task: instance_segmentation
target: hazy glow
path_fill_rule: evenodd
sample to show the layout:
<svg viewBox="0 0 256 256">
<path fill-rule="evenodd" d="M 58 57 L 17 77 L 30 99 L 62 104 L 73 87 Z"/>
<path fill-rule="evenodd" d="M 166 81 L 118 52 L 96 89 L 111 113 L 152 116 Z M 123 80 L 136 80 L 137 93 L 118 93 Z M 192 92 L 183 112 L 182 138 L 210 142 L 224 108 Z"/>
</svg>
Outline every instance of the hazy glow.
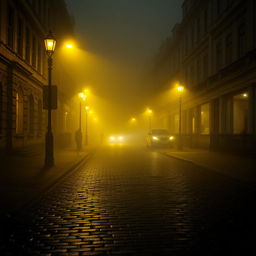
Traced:
<svg viewBox="0 0 256 256">
<path fill-rule="evenodd" d="M 90 109 L 89 108 L 91 107 L 87 106 L 85 108 L 86 111 Z"/>
<path fill-rule="evenodd" d="M 149 116 L 150 115 L 154 112 L 149 108 L 147 108 L 146 112 Z"/>
<path fill-rule="evenodd" d="M 153 140 L 158 141 L 159 140 L 158 137 L 154 136 L 153 135 Z"/>
<path fill-rule="evenodd" d="M 177 85 L 177 89 L 179 92 L 183 92 L 184 90 L 184 86 L 180 85 L 178 87 Z"/>
<path fill-rule="evenodd" d="M 171 136 L 170 135 L 169 140 L 174 140 L 174 138 L 175 137 Z"/>
<path fill-rule="evenodd" d="M 79 99 L 85 100 L 86 99 L 86 95 L 85 94 L 81 92 L 80 94 L 79 92 L 78 96 L 81 98 Z"/>
<path fill-rule="evenodd" d="M 114 140 L 115 142 L 115 137 L 114 136 L 110 136 L 109 140 L 113 142 Z"/>
</svg>

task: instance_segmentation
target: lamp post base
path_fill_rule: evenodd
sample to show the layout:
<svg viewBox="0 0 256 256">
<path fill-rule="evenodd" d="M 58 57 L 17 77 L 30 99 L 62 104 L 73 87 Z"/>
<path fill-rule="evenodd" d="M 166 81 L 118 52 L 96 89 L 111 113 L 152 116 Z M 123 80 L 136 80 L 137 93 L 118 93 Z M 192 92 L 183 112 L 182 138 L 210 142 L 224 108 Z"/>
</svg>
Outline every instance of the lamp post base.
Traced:
<svg viewBox="0 0 256 256">
<path fill-rule="evenodd" d="M 54 150 L 54 144 L 53 135 L 51 131 L 49 131 L 46 133 L 45 142 L 45 166 L 46 168 L 50 168 L 54 166 L 54 154 L 53 156 Z"/>
</svg>

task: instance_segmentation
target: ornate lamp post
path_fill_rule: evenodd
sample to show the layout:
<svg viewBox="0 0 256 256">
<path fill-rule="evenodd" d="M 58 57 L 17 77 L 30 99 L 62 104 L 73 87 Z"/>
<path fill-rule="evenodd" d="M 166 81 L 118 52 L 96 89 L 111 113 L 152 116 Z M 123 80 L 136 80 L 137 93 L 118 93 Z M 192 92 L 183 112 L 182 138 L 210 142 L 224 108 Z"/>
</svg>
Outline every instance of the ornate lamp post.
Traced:
<svg viewBox="0 0 256 256">
<path fill-rule="evenodd" d="M 86 113 L 86 117 L 85 122 L 86 120 L 85 129 L 85 144 L 87 147 L 88 143 L 88 114 L 89 106 L 86 106 L 85 109 Z"/>
<path fill-rule="evenodd" d="M 177 86 L 177 90 L 179 94 L 179 135 L 178 146 L 178 150 L 182 150 L 183 149 L 182 132 L 182 94 L 184 90 L 184 86 L 178 84 Z"/>
<path fill-rule="evenodd" d="M 49 168 L 53 166 L 54 164 L 54 141 L 53 137 L 51 120 L 52 100 L 52 56 L 54 52 L 56 44 L 56 41 L 53 36 L 51 32 L 50 31 L 48 35 L 44 40 L 46 53 L 48 57 L 48 101 L 47 99 L 48 105 L 48 126 L 46 135 L 45 140 L 45 167 Z"/>
</svg>

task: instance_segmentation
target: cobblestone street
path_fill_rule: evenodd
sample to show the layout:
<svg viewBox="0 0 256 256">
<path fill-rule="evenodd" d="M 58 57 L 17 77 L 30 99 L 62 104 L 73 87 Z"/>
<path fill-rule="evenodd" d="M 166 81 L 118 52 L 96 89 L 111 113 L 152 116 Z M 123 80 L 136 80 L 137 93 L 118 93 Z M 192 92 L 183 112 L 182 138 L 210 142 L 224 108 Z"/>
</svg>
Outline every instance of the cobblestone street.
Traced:
<svg viewBox="0 0 256 256">
<path fill-rule="evenodd" d="M 255 240 L 255 210 L 253 210 L 255 192 L 252 187 L 220 174 L 203 169 L 190 163 L 162 155 L 156 152 L 140 148 L 115 146 L 100 149 L 91 157 L 83 167 L 67 176 L 37 201 L 14 215 L 3 218 L 2 225 L 4 232 L 1 244 L 1 255 L 149 255 L 191 255 L 195 253 L 202 255 L 220 255 L 220 251 L 230 255 L 247 251 L 253 252 Z"/>
</svg>

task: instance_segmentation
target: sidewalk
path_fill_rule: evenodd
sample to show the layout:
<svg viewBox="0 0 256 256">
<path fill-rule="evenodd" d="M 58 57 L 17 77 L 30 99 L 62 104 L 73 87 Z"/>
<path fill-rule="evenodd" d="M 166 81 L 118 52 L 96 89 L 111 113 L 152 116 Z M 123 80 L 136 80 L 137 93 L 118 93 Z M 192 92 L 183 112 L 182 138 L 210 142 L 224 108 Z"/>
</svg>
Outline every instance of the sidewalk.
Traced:
<svg viewBox="0 0 256 256">
<path fill-rule="evenodd" d="M 181 152 L 173 150 L 161 150 L 161 153 L 179 159 L 184 160 L 213 171 L 221 173 L 225 175 L 236 179 L 240 181 L 252 184 L 256 184 L 256 153 L 252 153 L 247 155 L 245 154 L 237 154 L 218 152 L 212 152 L 201 150 L 192 150 L 185 149 Z"/>
<path fill-rule="evenodd" d="M 65 150 L 55 149 L 55 166 L 48 170 L 43 168 L 44 160 L 44 147 L 41 145 L 35 145 L 34 147 L 26 148 L 16 151 L 13 155 L 7 156 L 0 156 L 1 165 L 0 180 L 0 215 L 3 213 L 14 211 L 38 196 L 56 182 L 68 172 L 76 168 L 89 154 L 89 150 L 78 153 L 74 150 L 70 149 Z"/>
</svg>

